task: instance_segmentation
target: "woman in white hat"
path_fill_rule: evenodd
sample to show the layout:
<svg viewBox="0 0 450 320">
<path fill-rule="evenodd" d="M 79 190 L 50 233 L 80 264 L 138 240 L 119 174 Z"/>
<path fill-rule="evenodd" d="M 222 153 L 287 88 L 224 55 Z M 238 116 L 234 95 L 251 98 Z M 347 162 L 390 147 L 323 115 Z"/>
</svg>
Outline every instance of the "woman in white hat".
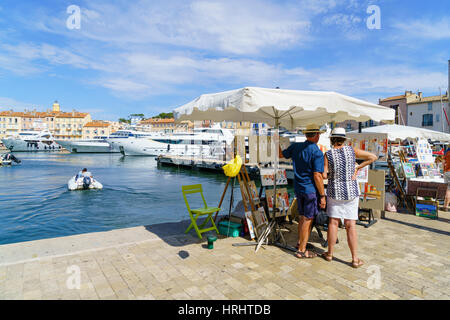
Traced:
<svg viewBox="0 0 450 320">
<path fill-rule="evenodd" d="M 359 192 L 359 186 L 356 179 L 357 171 L 377 160 L 377 155 L 353 147 L 344 145 L 347 138 L 346 133 L 344 128 L 335 128 L 330 134 L 331 149 L 327 151 L 324 161 L 324 179 L 328 178 L 327 193 L 327 215 L 329 216 L 328 237 L 328 252 L 324 252 L 322 256 L 326 261 L 331 261 L 333 257 L 333 252 L 337 237 L 339 221 L 343 218 L 347 234 L 347 240 L 352 256 L 352 267 L 357 268 L 365 263 L 357 256 L 357 243 L 356 222 L 358 218 Z M 362 159 L 365 161 L 357 166 L 356 159 Z"/>
</svg>

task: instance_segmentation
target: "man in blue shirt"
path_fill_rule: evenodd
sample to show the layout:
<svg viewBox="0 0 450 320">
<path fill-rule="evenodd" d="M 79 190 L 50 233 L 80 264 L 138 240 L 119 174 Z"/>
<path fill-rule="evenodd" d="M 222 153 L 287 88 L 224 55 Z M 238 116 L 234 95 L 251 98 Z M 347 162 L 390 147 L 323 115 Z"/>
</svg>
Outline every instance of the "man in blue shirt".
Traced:
<svg viewBox="0 0 450 320">
<path fill-rule="evenodd" d="M 304 132 L 306 139 L 303 143 L 292 143 L 286 150 L 282 151 L 282 157 L 293 159 L 294 179 L 294 187 L 297 199 L 298 210 L 300 217 L 298 228 L 298 233 L 299 237 L 298 244 L 298 251 L 294 254 L 299 258 L 312 258 L 318 256 L 313 252 L 305 249 L 308 241 L 312 226 L 312 222 L 319 211 L 319 206 L 324 209 L 326 205 L 326 196 L 324 191 L 324 187 L 322 174 L 324 170 L 324 157 L 322 152 L 317 145 L 321 133 L 323 133 L 317 125 L 310 125 Z"/>
</svg>

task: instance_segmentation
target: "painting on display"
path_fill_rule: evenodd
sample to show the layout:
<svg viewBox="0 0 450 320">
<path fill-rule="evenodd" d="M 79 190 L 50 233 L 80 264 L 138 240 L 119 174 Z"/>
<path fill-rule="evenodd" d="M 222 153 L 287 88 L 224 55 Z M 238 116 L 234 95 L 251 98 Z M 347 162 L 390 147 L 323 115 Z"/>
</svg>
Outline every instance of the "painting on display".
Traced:
<svg viewBox="0 0 450 320">
<path fill-rule="evenodd" d="M 275 217 L 289 215 L 289 206 L 290 208 L 289 200 L 289 196 L 286 188 L 277 188 L 276 193 L 277 191 L 277 196 L 275 200 L 276 202 L 276 208 L 279 210 L 275 210 Z M 270 189 L 266 190 L 266 196 L 269 213 L 273 213 L 274 211 L 274 201 L 273 197 L 274 193 L 273 189 Z"/>
<path fill-rule="evenodd" d="M 422 175 L 422 176 L 431 178 L 440 177 L 440 173 L 438 168 L 437 167 L 434 163 L 421 162 L 420 165 L 420 171 Z"/>
<path fill-rule="evenodd" d="M 249 190 L 251 194 L 253 200 L 255 204 L 259 203 L 259 196 L 258 191 L 256 186 L 255 181 L 249 181 L 248 186 L 249 186 Z"/>
<path fill-rule="evenodd" d="M 415 178 L 416 176 L 414 168 L 412 163 L 402 163 L 402 167 L 404 175 L 407 178 Z"/>
<path fill-rule="evenodd" d="M 382 195 L 380 190 L 377 190 L 376 186 L 368 183 L 369 182 L 365 183 L 359 183 L 360 193 L 360 199 L 368 200 L 372 200 L 379 199 Z"/>
<path fill-rule="evenodd" d="M 265 169 L 260 169 L 261 181 L 261 185 L 264 186 L 273 186 L 274 184 L 274 175 L 275 169 L 271 169 L 263 168 Z M 287 185 L 288 183 L 287 177 L 285 169 L 278 169 L 276 177 L 277 177 L 276 185 Z"/>
<path fill-rule="evenodd" d="M 248 204 L 249 202 L 250 204 L 248 195 L 247 190 L 243 181 L 239 181 L 240 188 L 242 192 L 242 193 L 243 198 L 244 196 L 243 201 Z"/>
<path fill-rule="evenodd" d="M 252 220 L 252 214 L 249 210 L 248 212 L 245 212 L 245 215 L 247 224 L 249 231 L 249 232 L 251 239 L 254 239 L 255 237 L 255 231 L 254 226 Z"/>
<path fill-rule="evenodd" d="M 416 216 L 426 217 L 428 218 L 437 219 L 438 217 L 438 210 L 436 205 L 423 203 L 417 203 L 416 206 L 415 210 L 416 212 Z"/>
<path fill-rule="evenodd" d="M 373 153 L 377 155 L 379 161 L 387 161 L 388 145 L 388 140 L 386 134 L 367 134 L 361 133 L 363 134 L 349 134 L 349 138 L 348 145 L 352 146 L 359 149 Z"/>
<path fill-rule="evenodd" d="M 421 139 L 416 142 L 416 153 L 419 163 L 433 163 L 435 162 L 430 145 L 427 140 Z"/>
<path fill-rule="evenodd" d="M 257 210 L 253 211 L 253 214 L 254 228 L 257 236 L 260 236 L 263 232 L 264 228 L 267 227 L 268 223 L 264 207 L 259 207 Z"/>
<path fill-rule="evenodd" d="M 368 182 L 368 177 L 369 167 L 367 166 L 359 170 L 358 171 L 356 177 L 358 182 L 360 183 L 364 183 Z"/>
</svg>

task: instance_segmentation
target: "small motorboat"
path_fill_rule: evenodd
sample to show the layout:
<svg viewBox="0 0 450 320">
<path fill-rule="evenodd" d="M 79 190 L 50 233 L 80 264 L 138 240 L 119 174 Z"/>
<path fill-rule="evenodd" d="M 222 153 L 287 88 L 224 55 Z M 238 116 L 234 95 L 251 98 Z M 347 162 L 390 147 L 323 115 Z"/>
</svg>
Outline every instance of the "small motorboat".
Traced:
<svg viewBox="0 0 450 320">
<path fill-rule="evenodd" d="M 82 176 L 80 177 L 77 175 L 73 177 L 68 181 L 68 188 L 70 191 L 79 190 L 99 189 L 103 189 L 103 185 L 98 181 L 93 178 L 89 177 Z"/>
<path fill-rule="evenodd" d="M 1 156 L 0 157 L 0 164 L 1 166 L 12 165 L 13 163 L 18 164 L 22 163 L 21 162 L 21 160 L 20 160 L 10 153 L 8 153 Z"/>
</svg>

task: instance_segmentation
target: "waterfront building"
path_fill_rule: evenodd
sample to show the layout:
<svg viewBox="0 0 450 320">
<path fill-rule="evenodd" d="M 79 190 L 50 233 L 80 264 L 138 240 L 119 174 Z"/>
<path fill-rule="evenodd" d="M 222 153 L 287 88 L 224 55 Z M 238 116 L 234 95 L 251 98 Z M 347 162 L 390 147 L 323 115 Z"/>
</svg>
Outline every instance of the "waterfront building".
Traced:
<svg viewBox="0 0 450 320">
<path fill-rule="evenodd" d="M 176 128 L 175 120 L 172 118 L 167 119 L 155 118 L 151 118 L 149 119 L 142 120 L 137 124 L 137 128 L 139 128 L 144 131 L 159 132 L 157 131 L 169 132 L 173 132 Z"/>
<path fill-rule="evenodd" d="M 379 105 L 389 107 L 395 110 L 396 112 L 395 120 L 395 124 L 403 125 L 408 126 L 408 104 L 412 103 L 416 101 L 423 95 L 420 91 L 416 94 L 411 91 L 405 91 L 405 94 L 397 96 L 390 97 L 382 99 L 379 99 Z"/>
<path fill-rule="evenodd" d="M 126 125 L 124 123 L 116 121 L 104 121 L 107 122 L 110 124 L 110 132 L 112 133 L 126 128 Z"/>
<path fill-rule="evenodd" d="M 8 110 L 10 111 L 0 111 L 0 138 L 3 138 L 10 135 L 13 135 L 21 131 L 22 126 L 23 112 L 15 112 L 12 110 Z"/>
<path fill-rule="evenodd" d="M 72 112 L 62 112 L 59 104 L 56 100 L 53 104 L 52 108 L 44 112 L 25 110 L 22 112 L 16 112 L 12 110 L 0 112 L 0 138 L 20 133 L 22 131 L 47 129 L 51 132 L 55 139 L 72 139 L 81 138 L 82 134 L 82 128 L 86 123 L 91 121 L 91 117 L 89 113 L 83 113 L 72 110 Z"/>
<path fill-rule="evenodd" d="M 449 111 L 447 107 L 449 100 L 448 91 L 446 94 L 427 97 L 423 97 L 420 92 L 418 98 L 412 101 L 407 104 L 407 125 L 409 126 L 428 129 L 443 132 L 449 133 Z"/>
<path fill-rule="evenodd" d="M 210 120 L 194 120 L 194 128 L 210 128 L 214 125 L 214 121 Z"/>
<path fill-rule="evenodd" d="M 194 123 L 189 120 L 183 120 L 185 121 L 180 121 L 180 122 L 175 124 L 175 132 L 190 132 L 192 131 L 194 127 Z"/>
<path fill-rule="evenodd" d="M 405 91 L 405 94 L 379 99 L 379 105 L 391 108 L 396 111 L 395 124 L 422 128 L 449 133 L 449 125 L 448 120 L 450 120 L 449 109 L 447 106 L 449 102 L 448 91 L 446 94 L 426 97 L 424 97 L 422 92 L 413 93 L 412 91 Z M 355 121 L 345 121 L 337 124 L 337 126 L 345 128 L 348 131 L 358 130 L 358 123 Z M 385 124 L 372 121 L 362 122 L 362 128 L 370 127 Z"/>
<path fill-rule="evenodd" d="M 85 124 L 82 129 L 82 139 L 92 139 L 97 136 L 108 136 L 112 133 L 118 130 L 116 126 L 112 123 L 107 121 L 94 120 Z"/>
</svg>

